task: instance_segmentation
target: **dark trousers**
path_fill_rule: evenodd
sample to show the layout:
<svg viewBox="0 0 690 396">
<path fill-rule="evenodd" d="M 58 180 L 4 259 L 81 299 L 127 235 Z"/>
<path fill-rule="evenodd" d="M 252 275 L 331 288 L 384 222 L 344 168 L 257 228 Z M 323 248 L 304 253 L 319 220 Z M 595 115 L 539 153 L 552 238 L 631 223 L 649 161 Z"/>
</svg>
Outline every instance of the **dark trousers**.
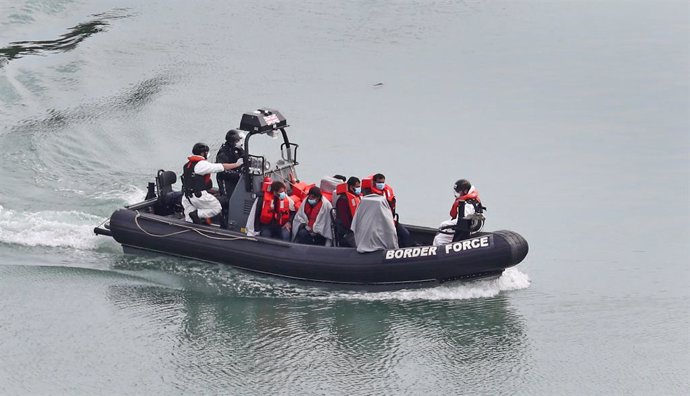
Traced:
<svg viewBox="0 0 690 396">
<path fill-rule="evenodd" d="M 301 224 L 296 236 L 296 242 L 301 244 L 320 245 L 324 245 L 326 241 L 325 237 L 321 235 L 307 231 L 304 224 Z"/>
<path fill-rule="evenodd" d="M 410 247 L 416 245 L 412 239 L 410 234 L 408 230 L 403 226 L 396 221 L 395 227 L 398 239 L 399 247 L 403 248 L 404 247 Z"/>
<path fill-rule="evenodd" d="M 221 196 L 226 196 L 228 200 L 232 195 L 237 184 L 239 180 L 240 176 L 237 172 L 226 171 L 218 174 L 217 179 L 219 191 Z"/>
<path fill-rule="evenodd" d="M 260 236 L 267 237 L 277 239 L 281 239 L 285 241 L 290 241 L 291 234 L 290 230 L 283 227 L 278 224 L 272 224 L 268 225 L 261 225 Z"/>
<path fill-rule="evenodd" d="M 348 231 L 348 232 L 341 236 L 341 237 L 339 241 L 339 246 L 344 247 L 356 247 L 356 245 L 354 237 L 354 233 L 350 231 Z"/>
</svg>

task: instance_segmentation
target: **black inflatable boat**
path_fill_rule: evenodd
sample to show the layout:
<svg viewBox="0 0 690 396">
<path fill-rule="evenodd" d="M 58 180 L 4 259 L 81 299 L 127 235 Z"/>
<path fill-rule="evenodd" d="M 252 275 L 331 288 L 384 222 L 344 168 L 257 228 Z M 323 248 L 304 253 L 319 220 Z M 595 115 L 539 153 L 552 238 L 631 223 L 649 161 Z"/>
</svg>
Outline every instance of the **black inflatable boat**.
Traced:
<svg viewBox="0 0 690 396">
<path fill-rule="evenodd" d="M 244 142 L 245 165 L 237 175 L 237 183 L 218 224 L 202 225 L 185 222 L 179 206 L 180 193 L 171 189 L 177 178 L 173 172 L 159 171 L 155 183 L 150 183 L 147 200 L 115 211 L 107 223 L 94 229 L 96 234 L 110 236 L 123 246 L 125 253 L 150 252 L 230 265 L 237 268 L 263 274 L 303 281 L 353 286 L 396 288 L 416 287 L 451 281 L 499 276 L 505 269 L 521 262 L 528 254 L 528 244 L 524 238 L 512 231 L 479 232 L 472 234 L 470 238 L 445 245 L 433 246 L 432 242 L 437 229 L 405 224 L 417 246 L 397 249 L 387 249 L 366 253 L 358 253 L 356 249 L 346 247 L 305 245 L 257 236 L 248 236 L 244 227 L 253 203 L 260 191 L 264 178 L 283 180 L 292 187 L 294 194 L 304 183 L 296 182 L 297 145 L 288 140 L 285 118 L 276 110 L 265 108 L 243 114 L 240 129 L 248 133 Z M 282 135 L 281 158 L 273 168 L 264 156 L 250 155 L 249 140 L 254 134 L 276 136 L 279 130 Z"/>
</svg>

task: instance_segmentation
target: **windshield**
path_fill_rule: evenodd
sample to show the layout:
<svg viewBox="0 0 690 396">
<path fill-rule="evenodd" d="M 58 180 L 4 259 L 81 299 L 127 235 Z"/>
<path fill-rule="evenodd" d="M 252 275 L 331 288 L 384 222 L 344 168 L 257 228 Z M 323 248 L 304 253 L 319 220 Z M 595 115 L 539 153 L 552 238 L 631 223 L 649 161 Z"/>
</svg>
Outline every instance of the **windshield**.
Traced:
<svg viewBox="0 0 690 396">
<path fill-rule="evenodd" d="M 252 135 L 249 139 L 249 172 L 254 175 L 263 175 L 269 177 L 274 181 L 282 181 L 289 186 L 295 181 L 299 179 L 295 168 L 296 163 L 296 151 L 298 146 L 295 144 L 286 145 L 280 132 L 276 132 L 272 136 L 265 134 Z"/>
</svg>

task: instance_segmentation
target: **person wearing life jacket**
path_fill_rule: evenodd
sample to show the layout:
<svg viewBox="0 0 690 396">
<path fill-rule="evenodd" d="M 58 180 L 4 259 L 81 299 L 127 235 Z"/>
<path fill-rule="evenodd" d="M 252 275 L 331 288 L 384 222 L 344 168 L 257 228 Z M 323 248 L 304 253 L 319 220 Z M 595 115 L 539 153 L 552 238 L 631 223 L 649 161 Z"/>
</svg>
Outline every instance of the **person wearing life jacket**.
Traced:
<svg viewBox="0 0 690 396">
<path fill-rule="evenodd" d="M 451 218 L 441 223 L 439 228 L 441 231 L 434 237 L 434 245 L 439 245 L 461 240 L 468 239 L 472 233 L 480 231 L 484 223 L 484 212 L 487 208 L 482 205 L 478 190 L 467 179 L 460 179 L 455 182 L 453 187 L 455 199 L 449 213 Z"/>
<path fill-rule="evenodd" d="M 371 193 L 384 196 L 388 202 L 391 208 L 394 218 L 396 214 L 396 198 L 392 187 L 386 184 L 386 179 L 384 175 L 380 173 L 376 173 L 372 178 Z"/>
<path fill-rule="evenodd" d="M 340 246 L 347 247 L 354 247 L 354 237 L 351 228 L 352 221 L 361 200 L 361 182 L 359 178 L 352 176 L 347 181 L 347 183 L 339 185 L 336 189 L 336 197 L 335 201 L 336 213 L 336 233 Z"/>
<path fill-rule="evenodd" d="M 193 146 L 192 153 L 183 167 L 182 184 L 183 197 L 182 202 L 186 221 L 201 224 L 206 220 L 218 215 L 221 211 L 221 205 L 217 198 L 209 192 L 213 189 L 211 174 L 238 168 L 242 165 L 243 160 L 241 159 L 234 163 L 225 163 L 217 164 L 207 161 L 209 147 L 203 143 L 197 143 Z"/>
<path fill-rule="evenodd" d="M 372 177 L 371 193 L 383 196 L 387 200 L 392 212 L 393 217 L 395 220 L 395 226 L 398 238 L 399 246 L 401 247 L 409 247 L 415 245 L 408 230 L 397 221 L 396 206 L 396 198 L 393 189 L 386 183 L 386 179 L 384 175 L 379 172 Z"/>
<path fill-rule="evenodd" d="M 330 245 L 333 238 L 332 221 L 330 213 L 332 208 L 330 201 L 323 196 L 319 187 L 314 186 L 309 189 L 306 201 L 303 202 L 294 218 L 292 227 L 293 231 L 294 239 L 297 243 L 316 245 Z"/>
<path fill-rule="evenodd" d="M 244 151 L 243 147 L 244 133 L 235 129 L 231 129 L 226 133 L 225 142 L 221 146 L 216 156 L 216 163 L 236 163 L 239 159 L 244 158 Z M 240 167 L 218 173 L 216 176 L 220 195 L 229 199 L 234 191 L 240 177 Z"/>
<path fill-rule="evenodd" d="M 292 222 L 295 211 L 295 203 L 286 193 L 287 189 L 284 183 L 280 181 L 274 181 L 267 190 L 263 192 L 263 195 L 257 198 L 251 211 L 249 219 L 252 219 L 252 213 L 254 214 L 253 219 L 253 225 L 247 227 L 249 233 L 253 234 L 257 232 L 262 236 L 290 241 Z"/>
</svg>

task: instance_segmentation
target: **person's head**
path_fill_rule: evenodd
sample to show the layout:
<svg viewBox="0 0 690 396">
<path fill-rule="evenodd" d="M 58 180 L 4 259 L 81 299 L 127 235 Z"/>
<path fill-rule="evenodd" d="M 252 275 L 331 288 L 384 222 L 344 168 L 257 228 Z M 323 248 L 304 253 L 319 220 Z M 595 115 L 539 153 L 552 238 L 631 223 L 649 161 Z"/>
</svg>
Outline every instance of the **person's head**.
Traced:
<svg viewBox="0 0 690 396">
<path fill-rule="evenodd" d="M 352 193 L 359 195 L 361 192 L 361 182 L 359 178 L 352 176 L 347 180 L 348 190 Z"/>
<path fill-rule="evenodd" d="M 270 191 L 276 196 L 277 196 L 281 199 L 285 198 L 286 196 L 286 187 L 284 183 L 280 181 L 275 181 L 271 184 L 270 189 Z"/>
<path fill-rule="evenodd" d="M 345 182 L 347 180 L 345 176 L 337 174 L 332 177 L 335 179 L 337 179 L 343 181 L 341 182 Z"/>
<path fill-rule="evenodd" d="M 385 187 L 385 183 L 386 179 L 384 175 L 380 173 L 378 173 L 374 175 L 372 179 L 374 187 L 379 190 L 383 190 Z"/>
<path fill-rule="evenodd" d="M 321 199 L 322 195 L 321 191 L 319 187 L 313 186 L 315 187 L 311 187 L 308 193 L 307 200 L 310 205 L 316 205 Z"/>
<path fill-rule="evenodd" d="M 464 179 L 460 179 L 455 182 L 455 183 L 453 188 L 456 196 L 460 196 L 468 194 L 472 186 L 470 182 L 468 180 Z"/>
<path fill-rule="evenodd" d="M 192 153 L 192 154 L 197 155 L 204 156 L 202 157 L 207 158 L 209 150 L 209 146 L 204 143 L 197 143 L 193 146 Z"/>
<path fill-rule="evenodd" d="M 241 132 L 235 129 L 230 129 L 226 134 L 225 139 L 227 144 L 232 147 L 237 146 L 239 145 L 242 140 L 243 137 Z"/>
</svg>

